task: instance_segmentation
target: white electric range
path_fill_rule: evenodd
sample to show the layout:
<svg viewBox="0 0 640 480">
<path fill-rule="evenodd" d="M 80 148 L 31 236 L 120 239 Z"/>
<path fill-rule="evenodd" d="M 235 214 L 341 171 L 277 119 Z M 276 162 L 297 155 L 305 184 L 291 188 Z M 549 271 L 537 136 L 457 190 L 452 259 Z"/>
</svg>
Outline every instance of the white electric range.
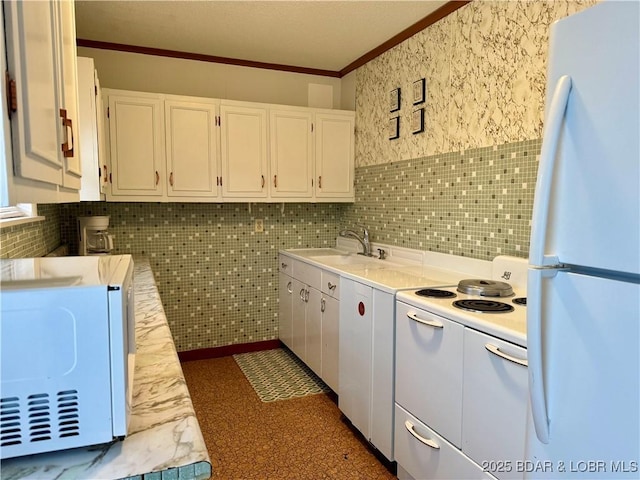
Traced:
<svg viewBox="0 0 640 480">
<path fill-rule="evenodd" d="M 493 259 L 490 278 L 460 277 L 457 285 L 446 287 L 429 287 L 398 292 L 396 296 L 396 369 L 394 427 L 394 450 L 398 468 L 398 478 L 402 480 L 425 478 L 463 478 L 504 479 L 523 478 L 516 464 L 523 458 L 527 412 L 526 289 L 527 259 L 500 256 Z"/>
</svg>

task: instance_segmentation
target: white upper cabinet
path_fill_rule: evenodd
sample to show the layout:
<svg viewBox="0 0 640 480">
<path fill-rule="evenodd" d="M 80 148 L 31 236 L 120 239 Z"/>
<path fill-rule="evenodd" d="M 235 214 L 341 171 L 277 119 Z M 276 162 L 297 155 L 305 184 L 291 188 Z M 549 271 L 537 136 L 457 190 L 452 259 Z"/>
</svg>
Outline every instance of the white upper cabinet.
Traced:
<svg viewBox="0 0 640 480">
<path fill-rule="evenodd" d="M 216 127 L 218 106 L 216 102 L 193 102 L 177 100 L 166 100 L 164 104 L 166 136 L 167 192 L 168 197 L 206 197 L 214 199 L 219 197 L 219 184 L 218 139 Z"/>
<path fill-rule="evenodd" d="M 77 135 L 77 86 L 74 7 L 72 1 L 63 0 L 54 2 L 3 2 L 6 29 L 8 70 L 16 86 L 15 109 L 11 114 L 12 143 L 15 175 L 20 178 L 55 185 L 48 200 L 57 201 L 62 191 L 73 195 L 65 200 L 77 199 L 80 186 L 81 168 Z M 37 189 L 39 184 L 33 184 L 33 188 Z"/>
<path fill-rule="evenodd" d="M 267 151 L 267 109 L 256 106 L 248 106 L 233 102 L 222 102 L 220 109 L 222 173 L 222 184 L 223 196 L 227 198 L 240 198 L 244 199 L 267 198 L 268 194 L 267 180 L 268 176 Z"/>
<path fill-rule="evenodd" d="M 64 160 L 63 177 L 62 186 L 76 191 L 80 191 L 82 174 L 81 163 L 81 152 L 77 142 L 79 121 L 78 108 L 77 71 L 77 60 L 74 5 L 72 0 L 66 1 L 54 2 L 59 12 L 59 23 L 61 35 L 59 64 L 62 68 L 61 75 L 61 93 L 62 103 L 61 107 L 62 127 L 62 138 L 69 145 L 65 151 L 64 143 L 62 148 Z"/>
<path fill-rule="evenodd" d="M 271 109 L 269 126 L 270 132 L 271 197 L 275 198 L 284 197 L 294 197 L 310 199 L 313 195 L 313 137 L 312 133 L 313 123 L 313 113 L 308 111 Z"/>
<path fill-rule="evenodd" d="M 99 82 L 93 59 L 85 57 L 78 57 L 77 61 L 78 75 L 78 105 L 79 109 L 78 140 L 82 153 L 82 169 L 83 173 L 80 194 L 80 201 L 97 201 L 103 199 L 102 188 L 107 177 L 107 171 L 105 162 L 103 109 Z"/>
<path fill-rule="evenodd" d="M 315 194 L 318 199 L 336 200 L 337 199 L 354 201 L 354 112 L 334 113 L 323 113 L 315 114 L 315 156 L 316 186 Z"/>
<path fill-rule="evenodd" d="M 107 201 L 259 202 L 354 202 L 354 112 L 326 110 L 205 98 L 104 89 L 103 93 L 108 99 L 109 110 L 110 164 L 106 166 L 108 177 Z"/>
<path fill-rule="evenodd" d="M 109 132 L 110 140 L 110 194 L 107 199 L 119 200 L 111 197 L 126 196 L 128 200 L 135 200 L 136 196 L 150 197 L 159 197 L 163 196 L 164 174 L 164 122 L 161 95 L 133 92 L 129 94 L 109 94 L 108 101 Z"/>
</svg>

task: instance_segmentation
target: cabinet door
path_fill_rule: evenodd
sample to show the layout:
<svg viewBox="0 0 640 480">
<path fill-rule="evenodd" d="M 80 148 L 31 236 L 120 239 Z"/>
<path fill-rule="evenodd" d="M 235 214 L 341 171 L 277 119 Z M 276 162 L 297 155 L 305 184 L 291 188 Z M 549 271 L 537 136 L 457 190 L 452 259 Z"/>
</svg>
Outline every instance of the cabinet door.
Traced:
<svg viewBox="0 0 640 480">
<path fill-rule="evenodd" d="M 293 292 L 293 282 L 291 277 L 285 273 L 279 272 L 279 339 L 288 347 L 292 350 L 292 333 L 293 327 L 292 322 Z"/>
<path fill-rule="evenodd" d="M 370 434 L 372 355 L 372 316 L 373 312 L 372 297 L 372 288 L 362 284 L 342 278 L 341 284 L 339 347 L 339 382 L 340 388 L 339 407 L 366 439 L 370 439 Z"/>
<path fill-rule="evenodd" d="M 463 354 L 463 326 L 423 310 L 398 302 L 396 312 L 396 402 L 460 449 L 461 443 L 462 420 Z"/>
<path fill-rule="evenodd" d="M 329 198 L 354 201 L 354 116 L 345 114 L 317 113 L 315 117 L 315 163 L 316 185 L 315 192 L 317 198 Z"/>
<path fill-rule="evenodd" d="M 267 120 L 266 109 L 232 105 L 222 105 L 220 109 L 222 170 L 222 189 L 224 197 L 233 198 L 266 198 L 268 190 L 267 185 Z"/>
<path fill-rule="evenodd" d="M 60 66 L 61 104 L 60 110 L 64 110 L 66 119 L 62 124 L 62 138 L 68 145 L 66 153 L 63 153 L 64 162 L 62 186 L 74 190 L 80 190 L 82 170 L 81 165 L 81 151 L 78 140 L 79 117 L 78 112 L 77 63 L 74 4 L 72 0 L 54 2 L 58 8 L 60 36 L 58 65 Z"/>
<path fill-rule="evenodd" d="M 63 162 L 61 154 L 61 122 L 59 114 L 60 105 L 57 80 L 59 71 L 56 55 L 58 38 L 56 25 L 57 7 L 54 2 L 3 2 L 7 32 L 7 45 L 8 65 L 18 87 L 17 109 L 11 116 L 15 173 L 21 177 L 58 185 L 62 183 Z"/>
<path fill-rule="evenodd" d="M 320 291 L 311 287 L 307 287 L 308 296 L 306 301 L 307 305 L 306 316 L 306 344 L 305 348 L 306 352 L 305 363 L 320 377 L 322 377 L 322 299 Z"/>
<path fill-rule="evenodd" d="M 394 364 L 395 356 L 394 327 L 394 317 L 395 295 L 373 288 L 373 320 L 372 353 L 371 361 L 372 365 L 371 404 L 371 442 L 388 460 L 393 461 L 393 432 L 394 426 L 393 422 L 394 402 Z"/>
<path fill-rule="evenodd" d="M 165 176 L 167 192 L 168 196 L 200 197 L 215 198 L 219 196 L 218 189 L 218 145 L 216 125 L 217 106 L 213 103 L 200 103 L 175 100 L 166 100 L 164 105 L 166 136 L 166 156 L 167 172 Z"/>
<path fill-rule="evenodd" d="M 278 110 L 271 110 L 269 127 L 270 131 L 271 173 L 271 197 L 280 197 L 311 198 L 313 193 L 312 184 L 313 175 L 312 166 L 313 151 L 312 146 L 313 139 L 311 130 L 312 126 L 312 112 Z"/>
<path fill-rule="evenodd" d="M 78 132 L 79 138 L 75 139 L 80 143 L 83 175 L 80 196 L 80 201 L 101 201 L 101 172 L 99 143 L 101 135 L 98 130 L 98 87 L 96 83 L 96 76 L 93 59 L 85 57 L 78 57 L 77 61 L 78 81 L 78 99 L 79 113 Z"/>
<path fill-rule="evenodd" d="M 111 171 L 111 196 L 162 196 L 164 179 L 161 178 L 164 155 L 163 145 L 164 141 L 164 129 L 161 98 L 152 96 L 138 97 L 113 94 L 109 96 L 109 122 Z"/>
<path fill-rule="evenodd" d="M 500 478 L 523 478 L 523 473 L 516 468 L 516 463 L 524 460 L 525 450 L 525 428 L 527 420 L 528 378 L 526 349 L 465 327 L 464 334 L 464 378 L 462 450 L 479 464 L 486 461 L 498 464 L 510 465 L 512 467 L 499 473 Z"/>
<path fill-rule="evenodd" d="M 322 379 L 335 393 L 340 394 L 339 389 L 339 301 L 335 298 L 323 294 L 321 301 L 322 321 Z"/>
<path fill-rule="evenodd" d="M 306 285 L 293 277 L 292 282 L 292 334 L 291 349 L 301 360 L 306 361 L 306 343 L 305 339 L 306 335 Z"/>
</svg>

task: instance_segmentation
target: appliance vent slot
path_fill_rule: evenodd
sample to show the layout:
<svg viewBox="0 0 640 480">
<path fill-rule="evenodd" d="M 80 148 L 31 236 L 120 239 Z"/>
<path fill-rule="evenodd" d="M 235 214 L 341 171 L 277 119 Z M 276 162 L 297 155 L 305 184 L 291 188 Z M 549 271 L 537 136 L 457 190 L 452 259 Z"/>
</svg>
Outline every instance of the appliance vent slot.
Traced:
<svg viewBox="0 0 640 480">
<path fill-rule="evenodd" d="M 29 424 L 29 440 L 32 442 L 51 440 L 52 436 L 51 427 L 51 411 L 49 395 L 45 393 L 28 395 L 27 400 L 27 416 Z"/>
<path fill-rule="evenodd" d="M 6 397 L 0 399 L 0 447 L 22 444 L 22 432 L 20 419 L 21 415 L 20 408 L 20 399 L 17 397 Z"/>
<path fill-rule="evenodd" d="M 80 435 L 78 392 L 77 390 L 65 390 L 67 391 L 62 391 L 57 394 L 58 412 L 58 425 L 59 435 L 61 438 L 66 437 L 76 436 Z"/>
</svg>

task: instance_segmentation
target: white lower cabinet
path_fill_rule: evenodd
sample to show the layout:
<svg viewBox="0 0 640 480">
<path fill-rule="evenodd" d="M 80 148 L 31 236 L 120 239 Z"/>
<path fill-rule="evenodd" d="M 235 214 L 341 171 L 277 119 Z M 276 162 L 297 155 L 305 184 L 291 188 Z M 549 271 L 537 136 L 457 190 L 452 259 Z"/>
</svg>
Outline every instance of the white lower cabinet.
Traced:
<svg viewBox="0 0 640 480">
<path fill-rule="evenodd" d="M 398 464 L 413 478 L 523 478 L 522 465 L 524 454 L 528 388 L 527 382 L 526 349 L 483 333 L 399 301 L 396 310 L 396 340 L 397 344 L 396 383 L 395 453 Z M 425 438 L 436 438 L 439 449 L 429 442 L 424 442 Z"/>
<path fill-rule="evenodd" d="M 283 271 L 281 265 L 279 275 L 279 338 L 288 348 L 292 349 L 292 340 L 293 328 L 292 321 L 293 317 L 292 312 L 292 307 L 294 299 L 293 292 L 293 280 L 291 276 Z"/>
<path fill-rule="evenodd" d="M 442 480 L 449 479 L 453 480 L 472 479 L 493 479 L 494 477 L 486 472 L 476 463 L 456 447 L 405 410 L 396 404 L 395 415 L 395 454 L 397 463 L 410 476 L 398 475 L 400 479 L 435 479 Z"/>
<path fill-rule="evenodd" d="M 339 408 L 372 445 L 389 460 L 394 460 L 393 435 L 394 380 L 394 295 L 349 279 L 341 278 L 340 324 L 339 339 L 339 379 L 340 385 Z"/>
<path fill-rule="evenodd" d="M 280 254 L 279 259 L 279 322 L 280 340 L 333 390 L 337 393 L 339 388 L 338 369 L 339 284 L 339 276 L 315 266 L 294 259 Z"/>
</svg>

